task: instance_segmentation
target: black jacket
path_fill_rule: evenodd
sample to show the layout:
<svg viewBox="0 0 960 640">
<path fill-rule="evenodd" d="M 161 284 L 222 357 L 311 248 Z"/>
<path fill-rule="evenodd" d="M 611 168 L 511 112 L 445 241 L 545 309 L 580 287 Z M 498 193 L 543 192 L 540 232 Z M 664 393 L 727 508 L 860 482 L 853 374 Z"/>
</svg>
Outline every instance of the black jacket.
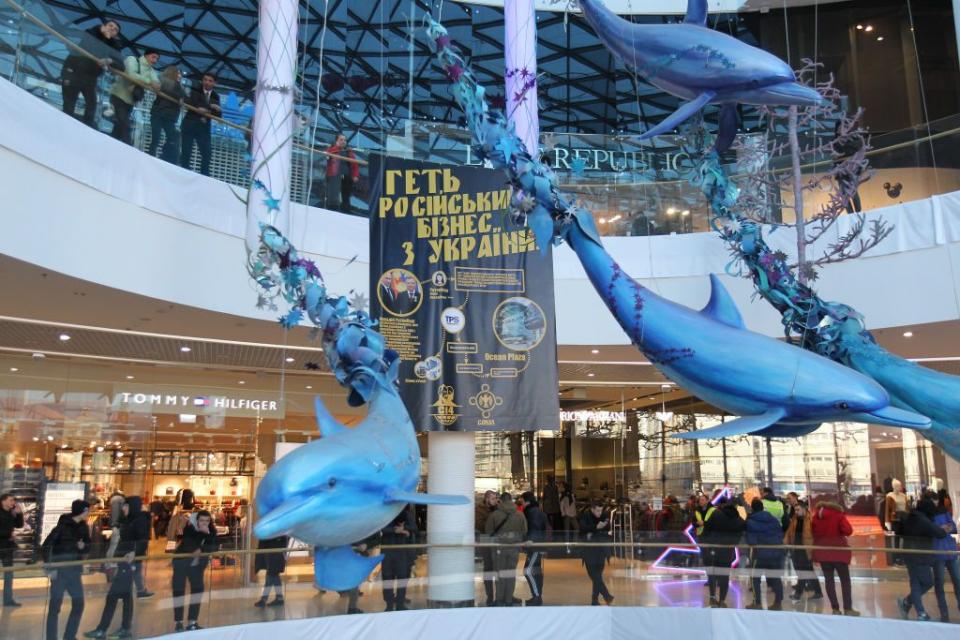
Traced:
<svg viewBox="0 0 960 640">
<path fill-rule="evenodd" d="M 120 54 L 122 47 L 118 38 L 109 40 L 104 37 L 98 25 L 84 31 L 78 46 L 99 58 L 107 58 L 111 60 L 111 66 L 120 70 L 124 69 L 123 60 Z M 100 66 L 97 62 L 75 51 L 65 59 L 61 74 L 62 79 L 67 83 L 74 82 L 80 84 L 94 82 L 102 71 Z"/>
<path fill-rule="evenodd" d="M 391 550 L 388 545 L 408 545 L 417 543 L 417 528 L 415 519 L 409 509 L 405 508 L 379 533 L 381 534 L 379 542 L 382 546 L 381 551 L 388 558 L 393 558 L 411 565 L 416 562 L 417 553 L 416 549 L 405 549 Z M 406 531 L 410 532 L 409 536 L 396 533 L 393 529 L 402 523 Z"/>
<path fill-rule="evenodd" d="M 735 505 L 729 503 L 717 509 L 705 523 L 702 542 L 706 544 L 727 545 L 719 548 L 705 548 L 704 561 L 708 566 L 729 566 L 735 558 L 735 552 L 734 548 L 739 542 L 746 528 L 746 523 L 740 516 Z"/>
<path fill-rule="evenodd" d="M 129 506 L 129 514 L 121 518 L 119 525 L 120 538 L 116 549 L 115 556 L 119 557 L 133 551 L 136 556 L 146 555 L 150 538 L 151 526 L 151 514 L 142 511 L 142 500 L 136 496 L 131 496 L 126 501 Z"/>
<path fill-rule="evenodd" d="M 913 509 L 902 523 L 903 548 L 915 550 L 934 550 L 933 540 L 946 537 L 948 535 L 944 529 L 935 525 L 929 517 L 917 509 Z M 933 565 L 936 555 L 932 553 L 928 554 L 909 553 L 904 555 L 904 560 L 907 564 L 916 565 Z"/>
<path fill-rule="evenodd" d="M 208 108 L 214 105 L 220 106 L 220 96 L 215 90 L 211 91 L 210 102 L 207 104 L 202 87 L 193 87 L 185 103 L 195 108 Z M 209 129 L 210 125 L 210 119 L 187 109 L 182 122 L 182 127 L 188 127 Z M 219 116 L 221 114 L 210 108 L 211 114 Z"/>
<path fill-rule="evenodd" d="M 579 518 L 579 531 L 582 542 L 597 543 L 612 542 L 610 531 L 611 526 L 609 513 L 603 512 L 599 519 L 593 515 L 592 511 L 588 509 Z M 584 547 L 581 555 L 585 562 L 601 563 L 613 553 L 610 547 L 591 547 Z M 601 529 L 596 526 L 602 521 L 606 521 L 607 525 Z"/>
<path fill-rule="evenodd" d="M 548 518 L 544 512 L 535 504 L 529 504 L 524 510 L 524 515 L 527 521 L 527 539 L 536 542 L 543 542 L 548 540 L 548 529 L 549 523 Z"/>
<path fill-rule="evenodd" d="M 158 95 L 153 103 L 151 110 L 152 115 L 159 115 L 175 120 L 179 115 L 181 107 L 181 102 L 185 96 L 185 91 L 179 82 L 169 80 L 162 76 L 160 89 L 163 94 L 173 97 L 176 101 L 167 99 Z"/>
<path fill-rule="evenodd" d="M 279 574 L 285 572 L 286 560 L 286 553 L 275 553 L 257 554 L 255 558 L 255 573 L 263 570 L 270 574 Z M 287 548 L 289 541 L 289 537 L 284 536 L 273 538 L 258 541 L 258 550 L 279 549 L 283 549 Z"/>
<path fill-rule="evenodd" d="M 76 522 L 68 513 L 60 516 L 56 526 L 42 543 L 40 554 L 44 562 L 62 562 L 79 560 L 88 553 L 91 541 L 89 527 L 85 521 Z M 78 545 L 81 540 L 84 544 L 82 551 Z"/>
<path fill-rule="evenodd" d="M 0 507 L 0 549 L 15 547 L 13 536 L 14 529 L 21 528 L 24 526 L 24 518 L 22 512 L 15 515 L 10 512 Z"/>
<path fill-rule="evenodd" d="M 196 514 L 192 514 L 190 518 L 189 522 L 185 525 L 182 536 L 175 550 L 175 554 L 183 554 L 192 553 L 199 550 L 203 553 L 209 553 L 219 550 L 220 544 L 216 532 L 215 525 L 211 522 L 209 526 L 209 533 L 203 533 L 196 528 Z M 205 567 L 209 559 L 208 557 L 201 557 L 200 561 L 198 566 Z M 178 560 L 190 562 L 190 559 L 176 559 Z"/>
</svg>

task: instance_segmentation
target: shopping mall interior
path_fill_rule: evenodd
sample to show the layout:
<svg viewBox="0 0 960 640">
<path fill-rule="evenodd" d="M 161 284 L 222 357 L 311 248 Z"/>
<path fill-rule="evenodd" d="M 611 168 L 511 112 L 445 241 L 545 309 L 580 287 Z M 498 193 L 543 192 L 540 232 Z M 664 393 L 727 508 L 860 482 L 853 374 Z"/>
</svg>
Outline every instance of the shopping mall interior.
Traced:
<svg viewBox="0 0 960 640">
<path fill-rule="evenodd" d="M 960 614 L 956 505 L 960 500 L 960 197 L 960 3 L 956 0 L 554 0 L 285 0 L 201 2 L 158 0 L 0 0 L 0 177 L 0 494 L 0 557 L 5 584 L 0 629 L 2 638 L 159 637 L 186 630 L 199 637 L 486 637 L 501 624 L 569 637 L 620 638 L 669 632 L 681 614 L 710 636 L 951 636 Z M 856 384 L 883 396 L 880 405 L 859 410 L 847 387 Z M 779 517 L 775 538 L 757 537 L 764 510 Z M 917 519 L 937 529 L 920 543 L 906 531 Z M 843 534 L 817 534 L 831 513 L 844 522 Z M 728 511 L 744 535 L 716 533 Z M 139 506 L 151 531 L 136 539 Z M 65 534 L 87 540 L 62 552 Z M 677 73 L 691 59 L 691 88 Z"/>
</svg>

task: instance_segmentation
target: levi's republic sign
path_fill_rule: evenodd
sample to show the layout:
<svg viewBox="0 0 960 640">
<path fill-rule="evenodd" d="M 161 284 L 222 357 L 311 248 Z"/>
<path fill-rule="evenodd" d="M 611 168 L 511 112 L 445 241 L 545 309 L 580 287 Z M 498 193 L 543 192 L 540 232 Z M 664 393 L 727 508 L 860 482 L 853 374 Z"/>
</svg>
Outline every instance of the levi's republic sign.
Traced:
<svg viewBox="0 0 960 640">
<path fill-rule="evenodd" d="M 552 256 L 541 254 L 530 231 L 509 219 L 510 191 L 501 172 L 477 167 L 451 166 L 375 156 L 371 158 L 371 310 L 389 347 L 400 353 L 400 393 L 417 430 L 526 430 L 559 428 L 559 415 Z"/>
</svg>

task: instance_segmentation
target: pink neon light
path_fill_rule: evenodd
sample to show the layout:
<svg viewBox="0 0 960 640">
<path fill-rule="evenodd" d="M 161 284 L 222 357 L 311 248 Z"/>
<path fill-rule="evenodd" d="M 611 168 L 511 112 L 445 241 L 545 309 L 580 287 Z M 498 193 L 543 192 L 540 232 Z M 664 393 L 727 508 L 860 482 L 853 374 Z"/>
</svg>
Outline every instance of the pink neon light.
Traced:
<svg viewBox="0 0 960 640">
<path fill-rule="evenodd" d="M 661 563 L 669 556 L 674 553 L 701 554 L 701 549 L 692 533 L 694 526 L 692 523 L 685 528 L 683 532 L 694 548 L 672 546 L 667 548 L 653 563 L 649 568 L 667 572 L 687 574 L 706 575 L 706 571 L 699 569 L 692 569 L 680 567 L 662 566 Z M 725 486 L 721 492 L 711 500 L 711 505 L 716 505 L 719 501 L 725 497 L 731 497 L 731 492 L 729 487 Z M 741 558 L 739 549 L 735 547 L 735 556 L 730 568 L 738 568 Z"/>
</svg>

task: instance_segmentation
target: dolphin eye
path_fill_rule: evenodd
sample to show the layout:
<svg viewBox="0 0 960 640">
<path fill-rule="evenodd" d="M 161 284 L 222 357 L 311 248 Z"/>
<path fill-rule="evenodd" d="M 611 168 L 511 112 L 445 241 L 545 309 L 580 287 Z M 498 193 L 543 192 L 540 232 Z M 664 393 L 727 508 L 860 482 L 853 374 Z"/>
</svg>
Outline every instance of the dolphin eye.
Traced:
<svg viewBox="0 0 960 640">
<path fill-rule="evenodd" d="M 336 478 L 332 477 L 328 480 L 328 485 L 330 488 L 334 488 L 336 486 L 337 482 Z"/>
<path fill-rule="evenodd" d="M 847 410 L 849 407 L 848 403 L 843 401 L 840 401 L 835 404 L 835 408 L 842 410 Z"/>
</svg>

